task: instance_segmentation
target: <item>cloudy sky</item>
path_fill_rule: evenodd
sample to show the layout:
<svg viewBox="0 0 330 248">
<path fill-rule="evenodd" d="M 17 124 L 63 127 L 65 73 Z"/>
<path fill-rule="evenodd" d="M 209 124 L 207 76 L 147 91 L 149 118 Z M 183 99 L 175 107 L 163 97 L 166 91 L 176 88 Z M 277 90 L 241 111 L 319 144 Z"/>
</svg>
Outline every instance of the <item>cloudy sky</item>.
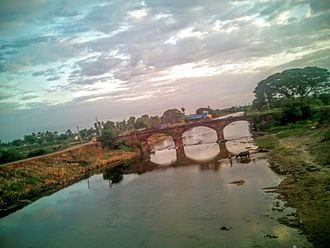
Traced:
<svg viewBox="0 0 330 248">
<path fill-rule="evenodd" d="M 190 113 L 200 106 L 218 108 L 248 103 L 253 100 L 253 90 L 258 82 L 273 73 L 290 68 L 314 65 L 330 69 L 330 1 L 324 0 L 259 1 L 195 0 L 147 0 L 143 1 L 95 0 L 1 0 L 0 12 L 0 139 L 7 140 L 34 131 L 55 130 L 62 131 L 77 126 L 90 127 L 96 117 L 102 120 L 118 120 L 143 114 L 161 114 L 165 109 L 185 107 Z"/>
</svg>

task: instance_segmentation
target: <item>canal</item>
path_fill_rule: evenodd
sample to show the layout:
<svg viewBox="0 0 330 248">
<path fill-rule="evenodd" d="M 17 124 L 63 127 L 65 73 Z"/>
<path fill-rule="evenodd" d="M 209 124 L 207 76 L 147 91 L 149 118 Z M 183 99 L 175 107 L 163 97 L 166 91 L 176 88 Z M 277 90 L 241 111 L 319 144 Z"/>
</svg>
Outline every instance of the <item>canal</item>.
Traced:
<svg viewBox="0 0 330 248">
<path fill-rule="evenodd" d="M 247 122 L 235 122 L 225 128 L 225 138 L 229 140 L 226 145 L 228 152 L 234 154 L 246 149 L 251 150 L 251 160 L 239 160 L 217 157 L 220 152 L 215 131 L 204 127 L 197 127 L 187 131 L 183 137 L 187 163 L 178 163 L 173 140 L 169 137 L 154 145 L 150 160 L 144 164 L 132 165 L 132 168 L 149 168 L 116 177 L 118 181 L 102 173 L 89 178 L 41 199 L 0 220 L 0 247 L 206 247 L 312 247 L 297 230 L 278 223 L 277 219 L 294 211 L 295 209 L 283 208 L 284 203 L 278 199 L 276 194 L 264 192 L 263 188 L 276 185 L 281 181 L 280 177 L 269 169 L 266 154 L 254 153 L 255 149 Z M 230 184 L 234 179 L 243 181 L 242 185 Z"/>
</svg>

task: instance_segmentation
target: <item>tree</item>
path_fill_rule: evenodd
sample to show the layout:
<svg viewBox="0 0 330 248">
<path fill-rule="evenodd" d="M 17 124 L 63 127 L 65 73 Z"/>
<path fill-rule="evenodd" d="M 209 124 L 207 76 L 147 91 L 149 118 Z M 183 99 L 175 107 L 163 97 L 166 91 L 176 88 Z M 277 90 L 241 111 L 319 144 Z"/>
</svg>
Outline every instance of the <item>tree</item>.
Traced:
<svg viewBox="0 0 330 248">
<path fill-rule="evenodd" d="M 184 119 L 184 114 L 180 111 L 177 109 L 170 109 L 166 110 L 161 118 L 163 123 L 175 123 L 182 122 Z"/>
<path fill-rule="evenodd" d="M 24 139 L 23 137 L 25 143 L 33 144 L 37 142 L 37 135 L 34 133 L 30 134 L 32 135 L 24 135 Z"/>
<path fill-rule="evenodd" d="M 136 118 L 134 117 L 130 117 L 127 121 L 127 126 L 128 130 L 133 130 L 134 128 L 134 126 Z"/>
<path fill-rule="evenodd" d="M 14 146 L 19 146 L 23 144 L 23 141 L 20 139 L 16 139 L 14 140 L 10 143 Z"/>
<path fill-rule="evenodd" d="M 185 113 L 185 108 L 183 107 L 181 107 L 181 110 L 184 115 Z"/>
<path fill-rule="evenodd" d="M 298 68 L 292 69 L 283 71 L 283 72 L 274 74 L 259 82 L 256 87 L 254 91 L 255 95 L 255 99 L 253 103 L 255 106 L 259 107 L 267 105 L 267 104 L 274 105 L 281 101 L 282 99 L 287 98 L 303 97 L 311 95 L 316 95 L 325 94 L 330 92 L 330 84 L 329 82 L 330 74 L 327 69 L 316 67 L 306 67 L 302 69 Z"/>
<path fill-rule="evenodd" d="M 151 116 L 150 119 L 150 124 L 152 128 L 154 128 L 158 126 L 161 122 L 161 118 L 158 116 Z"/>
<path fill-rule="evenodd" d="M 140 117 L 136 119 L 134 126 L 135 129 L 139 129 L 146 128 L 144 120 L 143 121 L 142 117 Z"/>
<path fill-rule="evenodd" d="M 150 122 L 150 118 L 149 115 L 145 115 L 147 114 L 141 116 L 141 117 L 143 121 L 144 125 L 146 128 L 150 128 L 151 126 Z"/>
<path fill-rule="evenodd" d="M 110 147 L 110 143 L 114 136 L 114 135 L 113 131 L 109 128 L 105 129 L 102 129 L 102 133 L 99 137 L 99 141 L 101 142 L 101 146 L 104 148 L 108 148 Z"/>
</svg>

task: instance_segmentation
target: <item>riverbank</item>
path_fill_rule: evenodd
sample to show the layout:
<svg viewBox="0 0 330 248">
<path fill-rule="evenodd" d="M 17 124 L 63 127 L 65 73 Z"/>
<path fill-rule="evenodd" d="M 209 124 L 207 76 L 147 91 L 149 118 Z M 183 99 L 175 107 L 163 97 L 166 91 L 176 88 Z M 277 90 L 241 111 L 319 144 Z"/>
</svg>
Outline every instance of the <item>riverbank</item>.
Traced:
<svg viewBox="0 0 330 248">
<path fill-rule="evenodd" d="M 326 247 L 330 242 L 330 156 L 330 128 L 329 124 L 320 125 L 316 123 L 307 125 L 294 125 L 269 129 L 265 135 L 256 137 L 256 142 L 260 147 L 271 150 L 270 155 L 270 160 L 271 168 L 276 172 L 280 174 L 285 175 L 285 179 L 276 187 L 268 190 L 279 193 L 281 198 L 291 207 L 298 209 L 294 215 L 288 216 L 279 220 L 283 224 L 300 229 L 307 237 L 309 241 L 313 243 L 315 247 Z"/>
<path fill-rule="evenodd" d="M 107 151 L 95 146 L 95 144 L 91 144 L 77 149 L 61 152 L 48 156 L 10 164 L 0 167 L 0 217 L 4 216 L 46 195 L 50 194 L 89 176 L 102 169 L 126 161 L 130 160 L 136 157 L 136 153 L 131 151 L 113 150 Z"/>
</svg>

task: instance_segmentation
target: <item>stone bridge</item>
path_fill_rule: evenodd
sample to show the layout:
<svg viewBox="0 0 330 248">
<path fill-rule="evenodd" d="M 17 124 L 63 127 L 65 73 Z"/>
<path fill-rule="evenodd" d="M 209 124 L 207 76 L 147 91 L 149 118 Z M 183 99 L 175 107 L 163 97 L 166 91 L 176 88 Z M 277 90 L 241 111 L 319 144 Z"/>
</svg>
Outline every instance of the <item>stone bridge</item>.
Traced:
<svg viewBox="0 0 330 248">
<path fill-rule="evenodd" d="M 252 119 L 246 116 L 239 116 L 237 117 L 230 117 L 222 119 L 214 119 L 201 121 L 197 122 L 193 122 L 181 124 L 177 124 L 161 128 L 155 128 L 138 131 L 131 132 L 130 134 L 126 135 L 119 136 L 113 139 L 112 142 L 124 141 L 132 147 L 135 148 L 140 148 L 142 154 L 149 151 L 148 142 L 148 138 L 153 135 L 157 133 L 162 133 L 167 135 L 173 138 L 177 152 L 177 158 L 181 157 L 184 152 L 184 146 L 182 136 L 186 131 L 195 127 L 207 127 L 212 129 L 216 131 L 217 135 L 217 142 L 220 146 L 220 152 L 228 153 L 225 144 L 226 141 L 224 137 L 224 128 L 231 123 L 239 121 L 247 121 L 252 123 Z M 226 154 L 222 154 L 222 156 L 226 156 Z"/>
</svg>

